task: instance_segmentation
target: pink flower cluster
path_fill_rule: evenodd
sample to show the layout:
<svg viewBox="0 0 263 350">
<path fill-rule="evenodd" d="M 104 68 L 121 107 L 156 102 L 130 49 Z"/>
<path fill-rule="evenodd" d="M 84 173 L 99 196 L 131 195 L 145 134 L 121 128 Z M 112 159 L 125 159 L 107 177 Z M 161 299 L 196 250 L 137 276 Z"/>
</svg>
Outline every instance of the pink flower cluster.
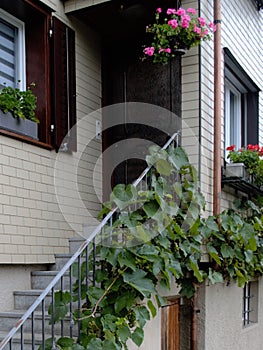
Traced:
<svg viewBox="0 0 263 350">
<path fill-rule="evenodd" d="M 149 56 L 153 56 L 154 55 L 154 51 L 155 51 L 154 47 L 147 47 L 144 49 L 144 53 Z"/>
<path fill-rule="evenodd" d="M 162 14 L 163 11 L 161 7 L 156 9 L 156 23 L 147 26 L 146 31 L 150 33 L 154 34 L 152 45 L 143 49 L 146 56 L 153 56 L 154 62 L 167 64 L 169 57 L 173 57 L 175 49 L 182 46 L 188 49 L 199 44 L 202 41 L 211 39 L 211 36 L 209 32 L 216 32 L 216 27 L 213 22 L 207 22 L 205 18 L 201 17 L 198 17 L 196 9 L 190 7 L 186 9 L 180 7 L 179 9 L 169 8 L 165 11 L 168 18 L 163 18 Z"/>
</svg>

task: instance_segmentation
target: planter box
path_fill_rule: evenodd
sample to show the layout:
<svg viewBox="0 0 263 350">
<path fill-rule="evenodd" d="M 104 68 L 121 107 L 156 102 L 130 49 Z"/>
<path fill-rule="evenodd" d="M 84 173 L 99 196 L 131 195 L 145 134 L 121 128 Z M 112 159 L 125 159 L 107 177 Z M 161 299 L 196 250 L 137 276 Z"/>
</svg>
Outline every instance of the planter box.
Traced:
<svg viewBox="0 0 263 350">
<path fill-rule="evenodd" d="M 250 175 L 245 167 L 243 163 L 228 163 L 230 164 L 226 164 L 225 169 L 225 174 L 224 174 L 226 178 L 231 177 L 236 177 L 241 178 L 245 180 L 250 180 Z"/>
<path fill-rule="evenodd" d="M 14 118 L 10 112 L 4 114 L 1 110 L 0 112 L 0 129 L 4 129 L 10 131 L 12 131 L 18 134 L 24 135 L 30 137 L 34 139 L 38 139 L 38 124 L 30 120 L 26 119 L 20 119 Z"/>
</svg>

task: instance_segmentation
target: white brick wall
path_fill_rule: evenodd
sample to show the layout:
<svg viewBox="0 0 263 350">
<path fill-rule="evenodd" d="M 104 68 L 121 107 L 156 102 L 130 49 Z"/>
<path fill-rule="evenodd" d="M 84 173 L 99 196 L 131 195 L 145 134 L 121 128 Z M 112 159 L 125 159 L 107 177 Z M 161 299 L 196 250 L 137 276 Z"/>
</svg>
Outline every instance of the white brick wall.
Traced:
<svg viewBox="0 0 263 350">
<path fill-rule="evenodd" d="M 54 182 L 54 167 L 57 155 L 56 151 L 50 151 L 3 136 L 0 137 L 0 263 L 42 263 L 53 262 L 55 253 L 67 252 L 68 246 L 68 238 L 76 235 L 74 228 L 62 212 L 58 204 Z M 63 4 L 57 0 L 45 0 L 44 2 L 57 11 L 55 15 L 75 29 L 76 37 L 77 102 L 77 115 L 79 120 L 100 107 L 101 94 L 99 41 L 96 35 L 88 28 L 76 20 L 67 18 L 63 13 Z M 92 180 L 92 171 L 101 151 L 101 141 L 96 141 L 82 160 L 79 171 L 81 197 L 90 212 L 96 216 L 100 208 L 97 197 L 91 194 L 95 185 L 97 193 L 101 194 L 101 162 L 99 161 L 95 171 L 96 183 Z M 95 119 L 99 119 L 99 114 L 86 118 L 86 123 L 82 124 L 82 128 L 78 133 L 78 149 L 85 145 L 88 140 L 95 136 Z M 83 214 L 75 204 L 69 187 L 65 192 L 65 201 L 70 203 L 69 209 L 73 222 L 78 224 L 79 232 L 83 231 L 82 226 L 86 221 Z M 76 160 L 77 154 L 66 154 L 67 164 L 62 175 L 62 179 L 70 175 L 70 166 L 75 171 L 77 165 Z"/>
</svg>

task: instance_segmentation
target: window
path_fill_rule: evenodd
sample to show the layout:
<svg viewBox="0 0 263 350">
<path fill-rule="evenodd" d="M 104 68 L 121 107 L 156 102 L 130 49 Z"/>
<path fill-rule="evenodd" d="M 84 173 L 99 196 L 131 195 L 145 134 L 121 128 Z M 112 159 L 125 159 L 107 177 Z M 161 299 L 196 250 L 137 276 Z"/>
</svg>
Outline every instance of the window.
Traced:
<svg viewBox="0 0 263 350">
<path fill-rule="evenodd" d="M 243 309 L 242 314 L 243 326 L 245 327 L 255 323 L 258 321 L 258 281 L 250 281 L 245 284 L 243 291 Z"/>
<path fill-rule="evenodd" d="M 0 76 L 6 83 L 8 76 L 13 85 L 17 78 L 24 82 L 24 88 L 33 82 L 35 85 L 34 92 L 37 97 L 37 116 L 40 121 L 38 128 L 39 146 L 58 149 L 63 139 L 76 121 L 75 64 L 75 34 L 72 29 L 53 16 L 50 8 L 36 0 L 16 0 L 15 4 L 9 0 L 1 0 L 0 25 L 0 46 L 7 54 L 5 60 L 0 58 Z M 76 149 L 76 135 L 72 133 L 68 143 L 68 148 L 73 151 Z M 3 46 L 1 36 L 6 36 L 10 39 Z M 1 134 L 6 134 L 4 130 L 0 130 Z M 26 138 L 22 138 L 26 141 L 31 142 Z M 10 135 L 16 137 L 19 135 Z"/>
<path fill-rule="evenodd" d="M 20 81 L 20 88 L 25 89 L 25 38 L 24 23 L 12 16 L 6 12 L 0 9 L 0 76 L 0 88 L 6 84 L 7 86 L 16 87 L 17 82 Z"/>
<path fill-rule="evenodd" d="M 228 49 L 225 48 L 225 57 L 224 55 L 225 63 L 225 148 L 231 145 L 235 144 L 237 148 L 251 144 L 258 144 L 258 95 L 259 89 L 235 59 Z"/>
<path fill-rule="evenodd" d="M 241 126 L 242 122 L 241 115 L 241 94 L 234 86 L 229 80 L 226 80 L 225 89 L 225 111 L 226 115 L 225 126 L 225 141 L 227 145 L 231 145 L 236 144 L 236 147 L 239 148 L 241 147 Z"/>
</svg>

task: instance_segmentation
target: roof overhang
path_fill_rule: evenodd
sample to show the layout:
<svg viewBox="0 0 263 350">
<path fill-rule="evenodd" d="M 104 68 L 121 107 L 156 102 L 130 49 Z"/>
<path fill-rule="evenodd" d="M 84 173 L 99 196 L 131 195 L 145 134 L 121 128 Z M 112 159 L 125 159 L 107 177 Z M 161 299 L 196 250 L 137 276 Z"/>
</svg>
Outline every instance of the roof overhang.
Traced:
<svg viewBox="0 0 263 350">
<path fill-rule="evenodd" d="M 69 14 L 73 12 L 85 9 L 89 7 L 101 4 L 107 2 L 112 1 L 110 0 L 63 0 L 64 3 L 65 13 Z"/>
</svg>

